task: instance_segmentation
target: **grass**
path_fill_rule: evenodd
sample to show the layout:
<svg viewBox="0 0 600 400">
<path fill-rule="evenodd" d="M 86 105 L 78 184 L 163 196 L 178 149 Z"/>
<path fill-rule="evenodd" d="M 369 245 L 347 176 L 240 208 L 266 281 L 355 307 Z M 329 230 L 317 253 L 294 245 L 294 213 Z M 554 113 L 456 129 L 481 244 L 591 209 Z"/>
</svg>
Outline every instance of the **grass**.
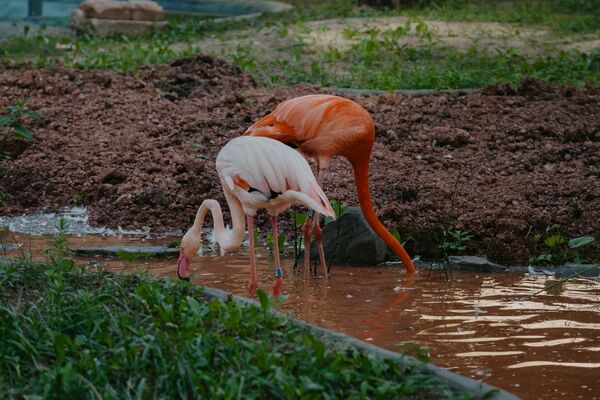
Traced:
<svg viewBox="0 0 600 400">
<path fill-rule="evenodd" d="M 524 77 L 532 76 L 552 82 L 579 85 L 583 83 L 600 84 L 600 50 L 588 54 L 577 51 L 560 51 L 550 55 L 531 56 L 510 48 L 498 50 L 490 54 L 473 47 L 466 51 L 432 45 L 416 48 L 392 44 L 365 38 L 348 51 L 342 53 L 334 49 L 317 54 L 302 46 L 296 48 L 294 56 L 289 59 L 260 59 L 251 47 L 239 48 L 231 52 L 224 52 L 225 56 L 267 86 L 278 85 L 291 85 L 306 82 L 332 87 L 390 90 L 405 89 L 439 89 L 476 88 L 498 83 L 520 83 Z"/>
<path fill-rule="evenodd" d="M 496 1 L 482 0 L 465 0 L 425 1 L 421 0 L 408 11 L 425 18 L 451 21 L 480 22 L 497 22 L 518 24 L 524 26 L 545 27 L 557 34 L 589 34 L 600 35 L 600 0 L 500 0 Z"/>
<path fill-rule="evenodd" d="M 0 392 L 7 398 L 160 398 L 391 398 L 423 399 L 469 398 L 451 392 L 448 387 L 419 367 L 411 367 L 394 362 L 378 360 L 355 350 L 343 350 L 316 337 L 307 330 L 292 323 L 287 316 L 271 314 L 266 301 L 261 308 L 208 299 L 201 288 L 182 282 L 174 283 L 170 280 L 156 280 L 140 274 L 122 275 L 76 267 L 72 260 L 60 258 L 52 265 L 25 264 L 0 265 L 0 344 Z"/>
<path fill-rule="evenodd" d="M 397 10 L 373 10 L 356 8 L 354 2 L 347 0 L 309 1 L 289 0 L 297 9 L 285 14 L 267 15 L 258 19 L 231 22 L 220 24 L 204 19 L 171 19 L 166 31 L 133 36 L 119 35 L 98 38 L 87 35 L 75 38 L 59 38 L 28 30 L 0 43 L 0 56 L 16 63 L 27 61 L 38 67 L 61 65 L 70 68 L 111 70 L 136 73 L 142 66 L 166 62 L 205 50 L 202 40 L 212 38 L 228 41 L 241 39 L 239 46 L 222 48 L 222 55 L 251 74 L 266 86 L 307 82 L 328 86 L 386 90 L 405 89 L 443 89 L 480 87 L 501 82 L 518 83 L 526 76 L 534 76 L 550 82 L 576 84 L 600 84 L 600 49 L 587 53 L 557 48 L 545 48 L 534 53 L 507 47 L 485 48 L 475 40 L 468 49 L 450 47 L 438 40 L 427 25 L 426 20 L 503 22 L 546 29 L 557 35 L 588 35 L 591 39 L 600 37 L 600 0 L 530 0 L 524 1 L 508 0 L 492 2 L 483 0 L 431 1 L 416 1 L 412 8 Z M 350 48 L 341 50 L 335 46 L 318 50 L 306 43 L 306 36 L 312 30 L 305 23 L 323 18 L 398 15 L 407 17 L 415 23 L 414 31 L 400 29 L 379 31 L 371 29 L 366 36 L 350 26 L 344 34 L 355 39 Z M 273 32 L 268 47 L 278 50 L 273 54 L 267 54 L 249 41 L 258 32 Z M 401 40 L 406 34 L 421 38 L 421 43 L 406 43 Z M 518 30 L 506 34 L 520 36 Z"/>
</svg>

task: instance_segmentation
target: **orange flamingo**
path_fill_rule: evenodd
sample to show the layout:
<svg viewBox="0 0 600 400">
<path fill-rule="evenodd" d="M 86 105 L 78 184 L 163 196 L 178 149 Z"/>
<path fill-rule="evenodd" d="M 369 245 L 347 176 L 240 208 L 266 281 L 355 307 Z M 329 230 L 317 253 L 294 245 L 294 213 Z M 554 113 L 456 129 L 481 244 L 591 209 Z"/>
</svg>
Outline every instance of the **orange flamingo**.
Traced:
<svg viewBox="0 0 600 400">
<path fill-rule="evenodd" d="M 280 103 L 273 112 L 259 120 L 246 131 L 243 135 L 262 136 L 272 138 L 297 148 L 306 156 L 314 160 L 317 168 L 317 182 L 321 186 L 325 173 L 333 156 L 340 155 L 348 159 L 353 168 L 358 199 L 364 217 L 373 230 L 402 261 L 408 273 L 414 273 L 415 269 L 410 257 L 403 247 L 383 225 L 378 219 L 373 208 L 369 188 L 369 162 L 375 136 L 372 118 L 364 108 L 355 102 L 338 96 L 318 94 L 298 97 Z M 312 232 L 315 237 L 319 252 L 320 262 L 327 275 L 322 244 L 322 234 L 317 213 L 314 218 L 314 226 Z M 310 223 L 308 218 L 303 230 L 305 244 L 310 243 Z M 309 266 L 309 246 L 305 245 L 305 271 Z"/>
</svg>

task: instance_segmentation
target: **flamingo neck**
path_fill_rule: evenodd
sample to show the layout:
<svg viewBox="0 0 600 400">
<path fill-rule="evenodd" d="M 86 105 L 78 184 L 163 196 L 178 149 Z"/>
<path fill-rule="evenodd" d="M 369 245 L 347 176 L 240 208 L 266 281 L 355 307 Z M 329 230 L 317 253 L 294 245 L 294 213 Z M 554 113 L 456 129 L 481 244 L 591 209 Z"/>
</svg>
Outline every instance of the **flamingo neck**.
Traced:
<svg viewBox="0 0 600 400">
<path fill-rule="evenodd" d="M 415 269 L 410 257 L 403 247 L 383 225 L 377 217 L 372 204 L 369 187 L 369 162 L 370 154 L 368 155 L 351 161 L 353 168 L 358 199 L 361 210 L 367 222 L 373 230 L 386 244 L 392 251 L 403 263 L 408 273 L 414 273 Z"/>
<path fill-rule="evenodd" d="M 243 209 L 241 203 L 233 196 L 226 192 L 224 193 L 230 210 L 233 228 L 232 232 L 228 233 L 225 228 L 222 211 L 219 203 L 215 200 L 204 200 L 197 213 L 192 229 L 201 232 L 204 218 L 210 209 L 212 215 L 215 234 L 220 247 L 227 251 L 232 251 L 238 249 L 243 241 L 245 230 L 245 223 Z"/>
</svg>

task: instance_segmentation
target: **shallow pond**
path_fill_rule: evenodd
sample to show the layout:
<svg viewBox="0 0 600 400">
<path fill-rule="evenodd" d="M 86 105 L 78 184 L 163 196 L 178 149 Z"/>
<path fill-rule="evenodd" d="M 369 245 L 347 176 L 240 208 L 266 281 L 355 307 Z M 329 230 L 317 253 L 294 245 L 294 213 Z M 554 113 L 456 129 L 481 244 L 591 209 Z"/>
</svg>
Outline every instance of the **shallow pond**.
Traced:
<svg viewBox="0 0 600 400">
<path fill-rule="evenodd" d="M 453 281 L 447 281 L 442 272 L 421 270 L 416 277 L 406 277 L 399 267 L 334 267 L 329 279 L 293 274 L 293 259 L 284 259 L 285 278 L 284 291 L 290 296 L 282 308 L 293 313 L 298 318 L 357 337 L 362 340 L 393 350 L 398 342 L 411 341 L 430 349 L 433 361 L 440 366 L 461 374 L 498 386 L 527 399 L 585 398 L 595 399 L 600 397 L 600 383 L 597 378 L 600 371 L 600 282 L 588 279 L 576 279 L 552 290 L 528 299 L 523 298 L 542 288 L 552 278 L 518 273 L 485 273 L 455 272 Z M 250 272 L 247 248 L 235 254 L 222 256 L 217 253 L 208 253 L 192 260 L 193 283 L 219 288 L 245 296 Z M 96 263 L 114 271 L 145 270 L 152 274 L 175 277 L 176 259 L 127 261 L 95 259 Z M 72 246 L 106 246 L 114 244 L 148 245 L 168 242 L 137 237 L 109 238 L 87 236 L 69 238 Z M 21 251 L 41 259 L 49 237 L 11 234 L 2 240 L 22 243 L 21 249 L 8 251 L 7 255 L 14 257 Z M 272 280 L 271 257 L 266 249 L 258 248 L 258 272 L 261 288 L 269 292 Z M 79 258 L 83 264 L 91 259 Z"/>
</svg>

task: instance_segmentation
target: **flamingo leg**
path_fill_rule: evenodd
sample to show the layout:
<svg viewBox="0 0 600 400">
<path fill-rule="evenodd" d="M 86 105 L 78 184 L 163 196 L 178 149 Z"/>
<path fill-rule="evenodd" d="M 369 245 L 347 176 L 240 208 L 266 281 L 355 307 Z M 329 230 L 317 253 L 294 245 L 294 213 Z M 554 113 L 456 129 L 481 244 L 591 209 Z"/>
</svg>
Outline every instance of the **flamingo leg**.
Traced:
<svg viewBox="0 0 600 400">
<path fill-rule="evenodd" d="M 309 277 L 310 265 L 310 255 L 311 233 L 311 219 L 307 213 L 307 218 L 305 223 L 302 229 L 303 230 L 304 252 L 304 277 L 306 281 Z"/>
<path fill-rule="evenodd" d="M 273 293 L 276 298 L 279 294 L 279 292 L 283 283 L 283 271 L 281 267 L 281 263 L 279 251 L 278 236 L 277 220 L 277 216 L 275 215 L 271 217 L 273 233 L 273 242 L 274 254 L 275 266 L 274 264 L 275 272 L 275 280 L 273 283 Z"/>
<path fill-rule="evenodd" d="M 327 279 L 328 273 L 326 265 L 326 261 L 325 256 L 322 239 L 322 231 L 320 225 L 320 215 L 317 213 L 315 213 L 314 218 L 313 233 L 317 247 L 319 256 L 320 263 L 322 268 L 325 279 Z M 325 171 L 318 166 L 317 169 L 317 183 L 321 186 L 323 179 L 324 181 Z"/>
<path fill-rule="evenodd" d="M 254 240 L 254 229 L 253 216 L 246 215 L 249 236 L 250 250 L 251 276 L 251 278 L 248 284 L 248 291 L 249 295 L 253 295 L 258 285 L 258 281 L 257 277 L 256 266 L 255 245 Z"/>
</svg>

